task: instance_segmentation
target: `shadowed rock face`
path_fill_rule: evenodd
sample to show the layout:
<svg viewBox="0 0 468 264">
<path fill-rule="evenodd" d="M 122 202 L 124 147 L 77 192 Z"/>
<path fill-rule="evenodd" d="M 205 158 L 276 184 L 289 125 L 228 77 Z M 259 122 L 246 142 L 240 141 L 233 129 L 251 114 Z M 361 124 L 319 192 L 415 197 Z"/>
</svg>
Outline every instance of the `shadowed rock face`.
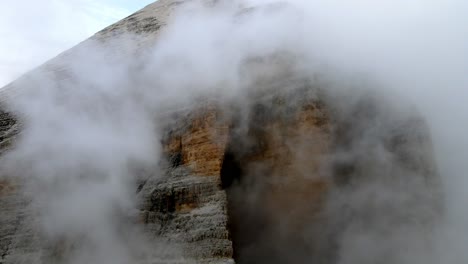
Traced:
<svg viewBox="0 0 468 264">
<path fill-rule="evenodd" d="M 230 263 L 234 260 L 238 264 L 279 263 L 341 263 L 341 258 L 349 258 L 349 263 L 399 263 L 394 242 L 404 230 L 415 229 L 429 233 L 441 213 L 438 177 L 432 156 L 431 139 L 423 120 L 415 113 L 403 114 L 379 97 L 370 94 L 345 102 L 327 96 L 322 87 L 297 82 L 283 84 L 295 86 L 283 93 L 268 88 L 284 85 L 273 78 L 259 84 L 264 90 L 241 104 L 235 101 L 223 104 L 205 101 L 182 110 L 176 109 L 156 116 L 164 134 L 161 144 L 163 156 L 157 169 L 146 168 L 134 174 L 136 181 L 134 188 L 138 204 L 138 214 L 117 216 L 141 224 L 145 233 L 155 239 L 153 257 L 140 263 Z M 31 209 L 31 198 L 24 187 L 24 179 L 0 175 L 0 263 L 67 263 L 67 250 L 72 250 L 74 241 L 48 241 L 39 228 L 36 211 Z M 104 41 L 129 31 L 143 36 L 135 50 L 157 40 L 157 31 L 164 26 L 170 13 L 180 2 L 161 0 L 105 29 L 93 37 Z M 22 120 L 3 110 L 0 114 L 0 153 L 13 148 Z M 348 241 L 353 239 L 358 232 L 366 242 L 384 244 L 383 250 L 364 260 L 348 252 L 363 250 L 351 247 Z M 58 76 L 66 76 L 66 67 L 57 69 L 66 53 L 43 66 Z M 23 91 L 14 84 L 4 89 L 2 102 L 7 101 Z M 262 67 L 262 62 L 250 62 L 249 67 Z M 418 238 L 414 241 L 425 243 L 424 239 Z"/>
</svg>

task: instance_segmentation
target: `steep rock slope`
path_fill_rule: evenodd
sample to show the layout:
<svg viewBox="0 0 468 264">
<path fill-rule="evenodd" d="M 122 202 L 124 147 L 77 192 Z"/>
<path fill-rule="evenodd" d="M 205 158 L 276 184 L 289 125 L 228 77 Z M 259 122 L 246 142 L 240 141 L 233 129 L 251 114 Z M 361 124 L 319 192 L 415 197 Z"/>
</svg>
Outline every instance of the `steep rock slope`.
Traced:
<svg viewBox="0 0 468 264">
<path fill-rule="evenodd" d="M 355 229 L 392 249 L 392 235 L 412 227 L 429 230 L 437 219 L 440 208 L 437 173 L 432 157 L 430 137 L 424 123 L 416 113 L 402 115 L 379 98 L 369 95 L 348 104 L 341 104 L 321 93 L 326 88 L 318 87 L 303 80 L 282 80 L 269 76 L 258 92 L 245 102 L 222 103 L 216 100 L 205 100 L 182 109 L 170 109 L 155 116 L 164 135 L 161 143 L 163 156 L 156 171 L 146 170 L 133 176 L 138 181 L 134 188 L 139 204 L 137 215 L 125 216 L 141 224 L 145 233 L 155 240 L 151 257 L 142 257 L 142 263 L 222 263 L 235 261 L 239 263 L 303 263 L 307 260 L 319 263 L 336 263 L 338 251 L 349 250 L 343 243 Z M 63 241 L 48 241 L 42 233 L 35 210 L 23 178 L 2 174 L 0 184 L 0 263 L 67 263 L 68 250 L 74 250 Z M 92 39 L 104 42 L 115 39 L 124 34 L 133 33 L 137 36 L 131 44 L 112 42 L 122 54 L 139 54 L 158 39 L 158 31 L 163 29 L 174 9 L 183 4 L 182 1 L 160 0 L 96 34 Z M 87 45 L 87 41 L 53 59 L 29 75 L 51 74 L 59 83 L 73 81 L 73 74 L 67 65 L 67 59 Z M 12 148 L 20 129 L 21 117 L 15 118 L 5 109 L 0 115 L 0 144 L 2 153 Z M 21 79 L 2 90 L 1 100 L 4 104 L 31 91 L 21 86 Z M 398 200 L 374 199 L 382 189 L 403 198 Z M 291 86 L 283 92 L 277 87 Z M 365 263 L 377 263 L 372 258 Z M 385 256 L 389 252 L 383 252 L 378 258 Z"/>
</svg>

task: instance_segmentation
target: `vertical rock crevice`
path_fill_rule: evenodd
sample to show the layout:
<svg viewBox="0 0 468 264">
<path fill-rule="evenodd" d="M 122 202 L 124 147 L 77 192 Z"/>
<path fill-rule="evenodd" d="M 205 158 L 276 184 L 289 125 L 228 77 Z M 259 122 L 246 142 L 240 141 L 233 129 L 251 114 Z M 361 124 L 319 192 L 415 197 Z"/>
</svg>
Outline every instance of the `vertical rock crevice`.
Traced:
<svg viewBox="0 0 468 264">
<path fill-rule="evenodd" d="M 297 105 L 286 103 L 277 105 L 278 98 L 270 98 L 263 102 L 253 105 L 247 121 L 247 129 L 232 127 L 224 156 L 220 174 L 222 187 L 226 190 L 228 209 L 228 226 L 233 246 L 234 260 L 239 264 L 270 263 L 299 263 L 305 259 L 318 258 L 314 241 L 304 240 L 304 233 L 319 226 L 319 212 L 328 184 L 320 174 L 320 166 L 327 152 L 328 140 L 328 123 L 325 110 L 316 101 Z"/>
</svg>

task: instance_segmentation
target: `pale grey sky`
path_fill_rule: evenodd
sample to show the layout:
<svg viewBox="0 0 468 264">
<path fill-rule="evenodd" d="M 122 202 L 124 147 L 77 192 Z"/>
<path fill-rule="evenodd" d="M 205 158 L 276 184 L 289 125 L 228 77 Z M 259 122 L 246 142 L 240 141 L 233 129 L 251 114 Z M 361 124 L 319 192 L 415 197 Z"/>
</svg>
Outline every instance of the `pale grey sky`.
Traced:
<svg viewBox="0 0 468 264">
<path fill-rule="evenodd" d="M 0 0 L 0 88 L 17 78 L 22 74 L 46 61 L 56 55 L 80 42 L 106 26 L 115 22 L 151 3 L 156 0 L 26 0 Z"/>
</svg>

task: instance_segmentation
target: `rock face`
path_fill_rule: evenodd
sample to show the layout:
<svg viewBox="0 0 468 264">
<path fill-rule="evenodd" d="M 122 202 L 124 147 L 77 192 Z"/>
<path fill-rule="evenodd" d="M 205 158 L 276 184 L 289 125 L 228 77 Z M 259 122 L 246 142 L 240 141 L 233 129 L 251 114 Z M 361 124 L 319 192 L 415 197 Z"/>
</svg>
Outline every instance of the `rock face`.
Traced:
<svg viewBox="0 0 468 264">
<path fill-rule="evenodd" d="M 399 227 L 419 226 L 422 222 L 428 229 L 435 222 L 440 208 L 436 170 L 433 162 L 430 138 L 424 123 L 416 114 L 401 117 L 398 111 L 370 95 L 359 101 L 337 107 L 333 99 L 321 95 L 309 83 L 295 82 L 285 93 L 274 91 L 260 92 L 239 112 L 235 104 L 222 105 L 218 102 L 204 102 L 183 110 L 177 109 L 156 117 L 163 125 L 161 173 L 147 172 L 137 176 L 136 194 L 140 202 L 137 221 L 143 225 L 146 233 L 158 238 L 165 247 L 180 249 L 173 253 L 166 251 L 153 258 L 150 263 L 236 263 L 259 263 L 336 263 L 338 252 L 349 250 L 342 242 L 351 230 L 368 227 L 373 230 L 393 225 L 397 231 Z M 24 194 L 21 181 L 2 175 L 0 184 L 0 263 L 63 263 L 55 256 L 60 247 L 43 239 L 37 227 L 34 211 L 29 208 L 31 198 Z M 96 34 L 93 39 L 105 40 L 129 32 L 143 35 L 140 46 L 157 40 L 157 31 L 165 25 L 169 15 L 181 2 L 160 0 Z M 12 148 L 21 124 L 9 112 L 1 111 L 0 116 L 0 148 L 2 153 Z M 370 185 L 379 187 L 374 190 L 391 190 L 406 198 L 398 201 L 369 201 L 376 195 Z M 68 55 L 65 53 L 43 66 L 45 70 L 63 78 L 68 70 L 59 62 Z M 3 102 L 16 96 L 18 88 L 13 84 L 3 90 Z M 382 235 L 372 242 L 386 243 L 387 235 Z M 382 159 L 381 153 L 389 155 Z M 368 263 L 377 263 L 372 258 Z"/>
<path fill-rule="evenodd" d="M 175 125 L 166 128 L 166 135 L 163 140 L 165 176 L 153 183 L 150 178 L 144 181 L 140 186 L 141 190 L 139 194 L 143 201 L 141 212 L 143 221 L 157 236 L 166 238 L 171 242 L 183 247 L 183 251 L 186 257 L 204 262 L 223 262 L 232 258 L 232 243 L 229 237 L 226 192 L 221 188 L 220 179 L 220 172 L 226 146 L 228 129 L 226 124 L 217 119 L 216 109 L 209 107 L 204 107 L 190 114 L 184 113 L 178 113 L 179 119 L 173 118 L 180 126 Z"/>
</svg>

